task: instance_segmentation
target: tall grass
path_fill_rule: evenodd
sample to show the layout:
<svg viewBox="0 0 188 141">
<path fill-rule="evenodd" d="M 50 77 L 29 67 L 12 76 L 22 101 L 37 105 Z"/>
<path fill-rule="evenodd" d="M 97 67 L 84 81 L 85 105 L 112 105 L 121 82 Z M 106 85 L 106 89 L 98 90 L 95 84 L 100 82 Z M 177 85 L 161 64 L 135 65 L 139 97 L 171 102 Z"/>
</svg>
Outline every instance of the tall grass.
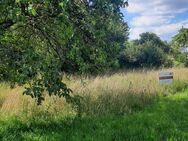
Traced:
<svg viewBox="0 0 188 141">
<path fill-rule="evenodd" d="M 91 78 L 87 77 L 80 79 L 79 77 L 73 76 L 69 77 L 69 79 L 65 79 L 70 88 L 74 91 L 73 95 L 79 95 L 83 97 L 80 106 L 79 111 L 83 115 L 97 116 L 114 114 L 117 115 L 125 115 L 132 112 L 143 109 L 146 106 L 148 106 L 158 99 L 160 96 L 164 96 L 178 92 L 183 90 L 188 87 L 188 69 L 183 68 L 179 69 L 153 70 L 149 70 L 125 71 L 119 72 L 111 75 L 107 75 L 99 76 Z M 46 100 L 41 106 L 37 106 L 34 100 L 26 96 L 22 96 L 23 88 L 19 87 L 15 89 L 11 90 L 6 84 L 1 84 L 0 89 L 0 115 L 16 115 L 20 117 L 25 117 L 48 116 L 71 115 L 75 115 L 75 110 L 71 106 L 67 104 L 63 98 L 59 99 L 58 97 L 50 97 L 46 96 Z M 174 72 L 174 83 L 168 86 L 160 85 L 158 81 L 158 73 L 161 71 L 170 71 Z"/>
<path fill-rule="evenodd" d="M 130 113 L 136 110 L 139 110 L 152 103 L 156 100 L 161 96 L 165 96 L 171 94 L 173 94 L 179 91 L 182 91 L 188 87 L 188 69 L 182 69 L 169 69 L 154 71 L 156 70 L 141 70 L 117 73 L 110 76 L 108 75 L 104 76 L 100 76 L 93 78 L 85 78 L 84 83 L 78 79 L 74 79 L 70 86 L 73 88 L 75 93 L 84 96 L 81 104 L 81 112 L 90 115 L 97 115 L 95 116 L 101 115 L 116 114 L 120 115 Z M 174 72 L 174 81 L 172 85 L 163 85 L 159 84 L 159 71 L 170 71 Z"/>
</svg>

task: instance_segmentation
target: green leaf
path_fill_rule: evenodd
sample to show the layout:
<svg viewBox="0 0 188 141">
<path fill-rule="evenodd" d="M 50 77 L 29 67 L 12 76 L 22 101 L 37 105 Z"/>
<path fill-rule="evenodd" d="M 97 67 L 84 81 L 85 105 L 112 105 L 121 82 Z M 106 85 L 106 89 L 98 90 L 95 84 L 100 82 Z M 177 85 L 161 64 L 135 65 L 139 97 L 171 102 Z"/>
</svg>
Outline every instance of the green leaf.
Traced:
<svg viewBox="0 0 188 141">
<path fill-rule="evenodd" d="M 16 0 L 16 3 L 20 3 L 20 0 Z"/>
<path fill-rule="evenodd" d="M 36 16 L 37 13 L 35 9 L 31 3 L 28 8 L 29 12 L 34 16 Z"/>
<path fill-rule="evenodd" d="M 33 7 L 31 11 L 31 12 L 33 16 L 36 16 L 37 13 L 35 9 Z"/>
<path fill-rule="evenodd" d="M 63 8 L 64 7 L 64 3 L 62 2 L 60 2 L 59 5 Z"/>
</svg>

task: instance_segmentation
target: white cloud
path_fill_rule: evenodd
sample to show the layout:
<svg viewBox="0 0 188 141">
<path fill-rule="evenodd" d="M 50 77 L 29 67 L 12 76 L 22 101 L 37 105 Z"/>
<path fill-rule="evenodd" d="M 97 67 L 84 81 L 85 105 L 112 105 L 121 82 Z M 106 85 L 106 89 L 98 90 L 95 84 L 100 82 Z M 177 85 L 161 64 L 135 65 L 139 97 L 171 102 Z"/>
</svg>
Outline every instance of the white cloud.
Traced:
<svg viewBox="0 0 188 141">
<path fill-rule="evenodd" d="M 129 2 L 129 6 L 127 10 L 130 13 L 140 13 L 146 15 L 150 15 L 165 14 L 169 14 L 180 13 L 184 12 L 188 10 L 188 0 L 145 0 L 144 2 L 140 0 L 130 0 Z"/>
<path fill-rule="evenodd" d="M 163 36 L 171 34 L 172 36 L 183 26 L 187 28 L 188 28 L 188 20 L 185 20 L 180 22 L 167 24 L 163 25 L 155 26 L 137 27 L 133 27 L 130 31 L 131 32 L 130 37 L 132 39 L 136 39 L 140 36 L 138 35 L 144 32 L 153 32 L 157 34 L 159 36 Z"/>
<path fill-rule="evenodd" d="M 188 28 L 188 20 L 185 20 L 177 23 L 173 23 L 165 25 L 164 25 L 157 27 L 154 28 L 154 32 L 160 36 L 161 35 L 167 34 L 171 34 L 175 33 L 183 26 Z"/>
<path fill-rule="evenodd" d="M 147 31 L 147 29 L 136 27 L 135 28 L 131 28 L 130 31 L 130 37 L 131 39 L 135 39 L 139 38 L 139 34 L 140 34 Z"/>
<path fill-rule="evenodd" d="M 168 19 L 173 17 L 171 16 L 160 16 L 156 15 L 158 16 L 154 15 L 144 15 L 142 16 L 141 16 L 133 18 L 133 20 L 131 22 L 132 25 L 135 26 L 141 26 L 139 27 L 144 26 L 149 26 L 153 25 L 152 26 L 156 25 L 165 24 L 163 23 L 167 24 L 171 21 Z"/>
<path fill-rule="evenodd" d="M 184 13 L 184 12 L 188 11 L 188 0 L 145 0 L 144 2 L 140 0 L 130 0 L 128 10 L 127 8 L 128 13 L 132 13 L 138 15 L 131 20 L 130 22 L 131 26 L 131 31 L 130 38 L 133 39 L 138 38 L 140 33 L 148 31 L 150 32 L 154 32 L 160 36 L 163 36 L 167 34 L 173 34 L 177 32 L 181 27 L 182 26 L 186 26 L 186 28 L 188 24 L 188 20 L 184 19 L 185 20 L 175 23 L 171 21 L 175 18 L 176 18 L 176 15 L 180 13 Z"/>
</svg>

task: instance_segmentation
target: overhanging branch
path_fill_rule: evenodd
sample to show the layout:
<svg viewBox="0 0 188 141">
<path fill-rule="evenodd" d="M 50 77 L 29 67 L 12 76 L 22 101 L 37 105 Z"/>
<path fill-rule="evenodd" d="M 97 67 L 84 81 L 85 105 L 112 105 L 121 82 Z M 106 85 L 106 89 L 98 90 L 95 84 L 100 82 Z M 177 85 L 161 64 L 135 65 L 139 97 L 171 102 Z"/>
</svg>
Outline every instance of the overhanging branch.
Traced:
<svg viewBox="0 0 188 141">
<path fill-rule="evenodd" d="M 7 20 L 5 21 L 0 23 L 0 30 L 3 31 L 4 31 L 9 28 L 16 23 L 11 20 Z"/>
</svg>

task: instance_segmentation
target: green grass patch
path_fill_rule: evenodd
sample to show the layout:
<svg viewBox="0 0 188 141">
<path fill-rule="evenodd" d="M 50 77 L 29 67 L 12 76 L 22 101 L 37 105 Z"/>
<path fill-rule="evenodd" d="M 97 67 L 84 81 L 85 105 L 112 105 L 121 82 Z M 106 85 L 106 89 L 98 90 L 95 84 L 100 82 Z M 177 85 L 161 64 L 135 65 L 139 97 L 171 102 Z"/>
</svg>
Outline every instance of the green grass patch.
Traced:
<svg viewBox="0 0 188 141">
<path fill-rule="evenodd" d="M 90 117 L 86 116 L 81 118 L 75 117 L 64 118 L 60 117 L 49 117 L 45 118 L 35 117 L 31 119 L 27 119 L 26 121 L 19 120 L 19 118 L 1 119 L 0 124 L 0 140 L 5 141 L 12 141 L 10 140 L 19 141 L 23 140 L 40 141 L 104 141 L 163 141 L 179 141 L 188 140 L 188 91 L 184 92 L 162 98 L 157 102 L 151 106 L 146 107 L 143 111 L 133 113 L 126 116 L 104 116 Z"/>
</svg>

